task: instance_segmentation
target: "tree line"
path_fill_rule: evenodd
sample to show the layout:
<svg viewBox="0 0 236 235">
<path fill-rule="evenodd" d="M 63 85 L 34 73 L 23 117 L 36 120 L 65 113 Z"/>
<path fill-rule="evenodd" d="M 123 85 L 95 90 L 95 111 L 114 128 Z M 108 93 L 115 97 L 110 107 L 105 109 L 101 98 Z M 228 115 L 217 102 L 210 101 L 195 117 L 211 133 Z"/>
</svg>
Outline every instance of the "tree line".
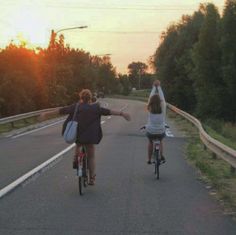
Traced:
<svg viewBox="0 0 236 235">
<path fill-rule="evenodd" d="M 102 92 L 106 94 L 110 94 L 114 93 L 128 95 L 133 87 L 140 88 L 150 87 L 152 80 L 152 75 L 147 73 L 148 66 L 140 62 L 134 62 L 130 64 L 129 75 L 117 74 L 116 69 L 112 64 L 109 56 L 100 56 L 92 55 L 88 52 L 81 50 L 72 48 L 68 45 L 65 45 L 63 33 L 57 38 L 57 34 L 52 31 L 50 38 L 48 48 L 29 49 L 23 41 L 19 46 L 12 42 L 5 48 L 0 50 L 0 118 L 41 109 L 66 105 L 77 101 L 79 91 L 85 88 L 91 89 L 94 93 Z"/>
<path fill-rule="evenodd" d="M 162 33 L 160 43 L 150 62 L 155 71 L 155 75 L 148 73 L 148 66 L 141 62 L 133 62 L 128 65 L 128 75 L 117 74 L 116 69 L 111 62 L 109 56 L 100 57 L 79 49 L 75 49 L 65 44 L 63 33 L 57 39 L 57 34 L 52 31 L 48 47 L 46 48 L 28 49 L 24 42 L 20 46 L 12 43 L 0 50 L 0 117 L 8 116 L 41 109 L 69 104 L 78 100 L 78 92 L 84 88 L 88 88 L 95 92 L 101 91 L 107 94 L 115 93 L 128 95 L 133 87 L 137 89 L 147 89 L 151 87 L 152 81 L 156 78 L 161 80 L 168 102 L 203 119 L 209 118 L 235 122 L 236 116 L 236 107 L 234 103 L 236 99 L 236 26 L 236 0 L 226 0 L 222 16 L 213 3 L 201 4 L 198 10 L 191 15 L 184 15 L 180 21 L 172 24 Z"/>
<path fill-rule="evenodd" d="M 157 76 L 162 82 L 169 103 L 173 104 L 180 108 L 197 116 L 202 119 L 220 119 L 226 121 L 235 122 L 236 118 L 236 107 L 235 103 L 236 97 L 236 10 L 236 0 L 226 0 L 222 16 L 214 4 L 210 3 L 200 5 L 199 9 L 191 15 L 184 15 L 179 22 L 171 24 L 161 36 L 161 42 L 153 56 L 152 63 Z"/>
</svg>

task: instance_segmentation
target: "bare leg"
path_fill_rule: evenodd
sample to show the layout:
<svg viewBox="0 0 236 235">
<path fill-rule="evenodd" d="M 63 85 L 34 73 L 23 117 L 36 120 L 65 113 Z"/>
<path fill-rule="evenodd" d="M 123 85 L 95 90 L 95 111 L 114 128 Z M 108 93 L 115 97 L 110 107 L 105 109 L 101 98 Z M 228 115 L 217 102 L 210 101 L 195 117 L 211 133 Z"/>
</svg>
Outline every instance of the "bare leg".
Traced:
<svg viewBox="0 0 236 235">
<path fill-rule="evenodd" d="M 166 161 L 164 156 L 163 155 L 163 140 L 161 140 L 160 145 L 160 151 L 161 159 L 163 163 Z"/>
<path fill-rule="evenodd" d="M 87 144 L 86 147 L 86 149 L 88 157 L 88 165 L 90 176 L 90 178 L 95 176 L 95 148 L 93 144 Z"/>
</svg>

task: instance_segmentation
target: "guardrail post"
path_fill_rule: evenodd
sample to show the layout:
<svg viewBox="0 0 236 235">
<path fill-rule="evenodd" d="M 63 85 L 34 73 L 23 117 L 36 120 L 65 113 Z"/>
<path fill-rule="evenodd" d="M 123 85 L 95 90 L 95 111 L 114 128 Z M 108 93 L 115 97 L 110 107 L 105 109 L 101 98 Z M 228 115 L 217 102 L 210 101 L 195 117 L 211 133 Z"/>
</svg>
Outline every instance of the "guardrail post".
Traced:
<svg viewBox="0 0 236 235">
<path fill-rule="evenodd" d="M 14 128 L 15 128 L 14 123 L 15 122 L 11 122 L 11 127 Z"/>
<path fill-rule="evenodd" d="M 236 170 L 232 165 L 230 169 L 230 170 L 233 175 L 236 171 Z"/>
<path fill-rule="evenodd" d="M 212 154 L 212 158 L 215 159 L 217 159 L 217 155 L 213 152 Z"/>
</svg>

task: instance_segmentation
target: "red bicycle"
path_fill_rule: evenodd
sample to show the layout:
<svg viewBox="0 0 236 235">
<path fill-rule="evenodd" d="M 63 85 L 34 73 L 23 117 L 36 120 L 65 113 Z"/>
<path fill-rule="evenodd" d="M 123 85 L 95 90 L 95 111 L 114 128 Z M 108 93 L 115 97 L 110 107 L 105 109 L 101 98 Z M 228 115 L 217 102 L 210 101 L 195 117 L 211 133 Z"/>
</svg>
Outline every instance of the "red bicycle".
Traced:
<svg viewBox="0 0 236 235">
<path fill-rule="evenodd" d="M 84 191 L 84 188 L 87 187 L 89 181 L 88 164 L 88 160 L 85 146 L 81 145 L 83 146 L 78 147 L 79 149 L 77 156 L 77 166 L 76 171 L 78 178 L 79 194 L 82 195 L 83 195 Z"/>
</svg>

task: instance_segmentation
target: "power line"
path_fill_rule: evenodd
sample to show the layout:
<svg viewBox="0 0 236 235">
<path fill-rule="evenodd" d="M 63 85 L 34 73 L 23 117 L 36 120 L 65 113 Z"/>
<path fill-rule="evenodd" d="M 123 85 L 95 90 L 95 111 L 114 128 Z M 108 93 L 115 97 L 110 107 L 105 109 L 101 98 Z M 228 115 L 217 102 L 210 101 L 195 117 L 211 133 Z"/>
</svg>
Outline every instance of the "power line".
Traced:
<svg viewBox="0 0 236 235">
<path fill-rule="evenodd" d="M 175 11 L 192 10 L 196 10 L 196 8 L 192 7 L 174 7 L 172 6 L 171 8 L 165 7 L 152 6 L 136 7 L 117 7 L 99 6 L 82 6 L 64 5 L 55 5 L 47 4 L 46 7 L 61 8 L 73 9 L 82 10 L 112 10 L 119 11 L 123 10 L 140 11 Z"/>
<path fill-rule="evenodd" d="M 102 10 L 128 10 L 147 11 L 175 11 L 192 10 L 196 10 L 197 5 L 187 5 L 189 4 L 183 5 L 169 5 L 171 6 L 165 5 L 144 5 L 140 4 L 133 6 L 135 5 L 121 6 L 106 6 L 96 5 L 98 6 L 91 5 L 87 5 L 69 4 L 71 3 L 65 4 L 55 4 L 49 3 L 45 4 L 41 3 L 37 3 L 37 6 L 42 6 L 56 8 L 64 8 L 77 9 Z M 10 6 L 14 5 L 14 2 L 5 2 L 0 5 L 2 6 Z M 24 5 L 26 6 L 34 6 L 36 5 L 29 2 Z"/>
<path fill-rule="evenodd" d="M 111 31 L 95 30 L 87 30 L 82 33 L 102 33 L 117 34 L 157 34 L 163 32 L 161 31 Z"/>
</svg>

